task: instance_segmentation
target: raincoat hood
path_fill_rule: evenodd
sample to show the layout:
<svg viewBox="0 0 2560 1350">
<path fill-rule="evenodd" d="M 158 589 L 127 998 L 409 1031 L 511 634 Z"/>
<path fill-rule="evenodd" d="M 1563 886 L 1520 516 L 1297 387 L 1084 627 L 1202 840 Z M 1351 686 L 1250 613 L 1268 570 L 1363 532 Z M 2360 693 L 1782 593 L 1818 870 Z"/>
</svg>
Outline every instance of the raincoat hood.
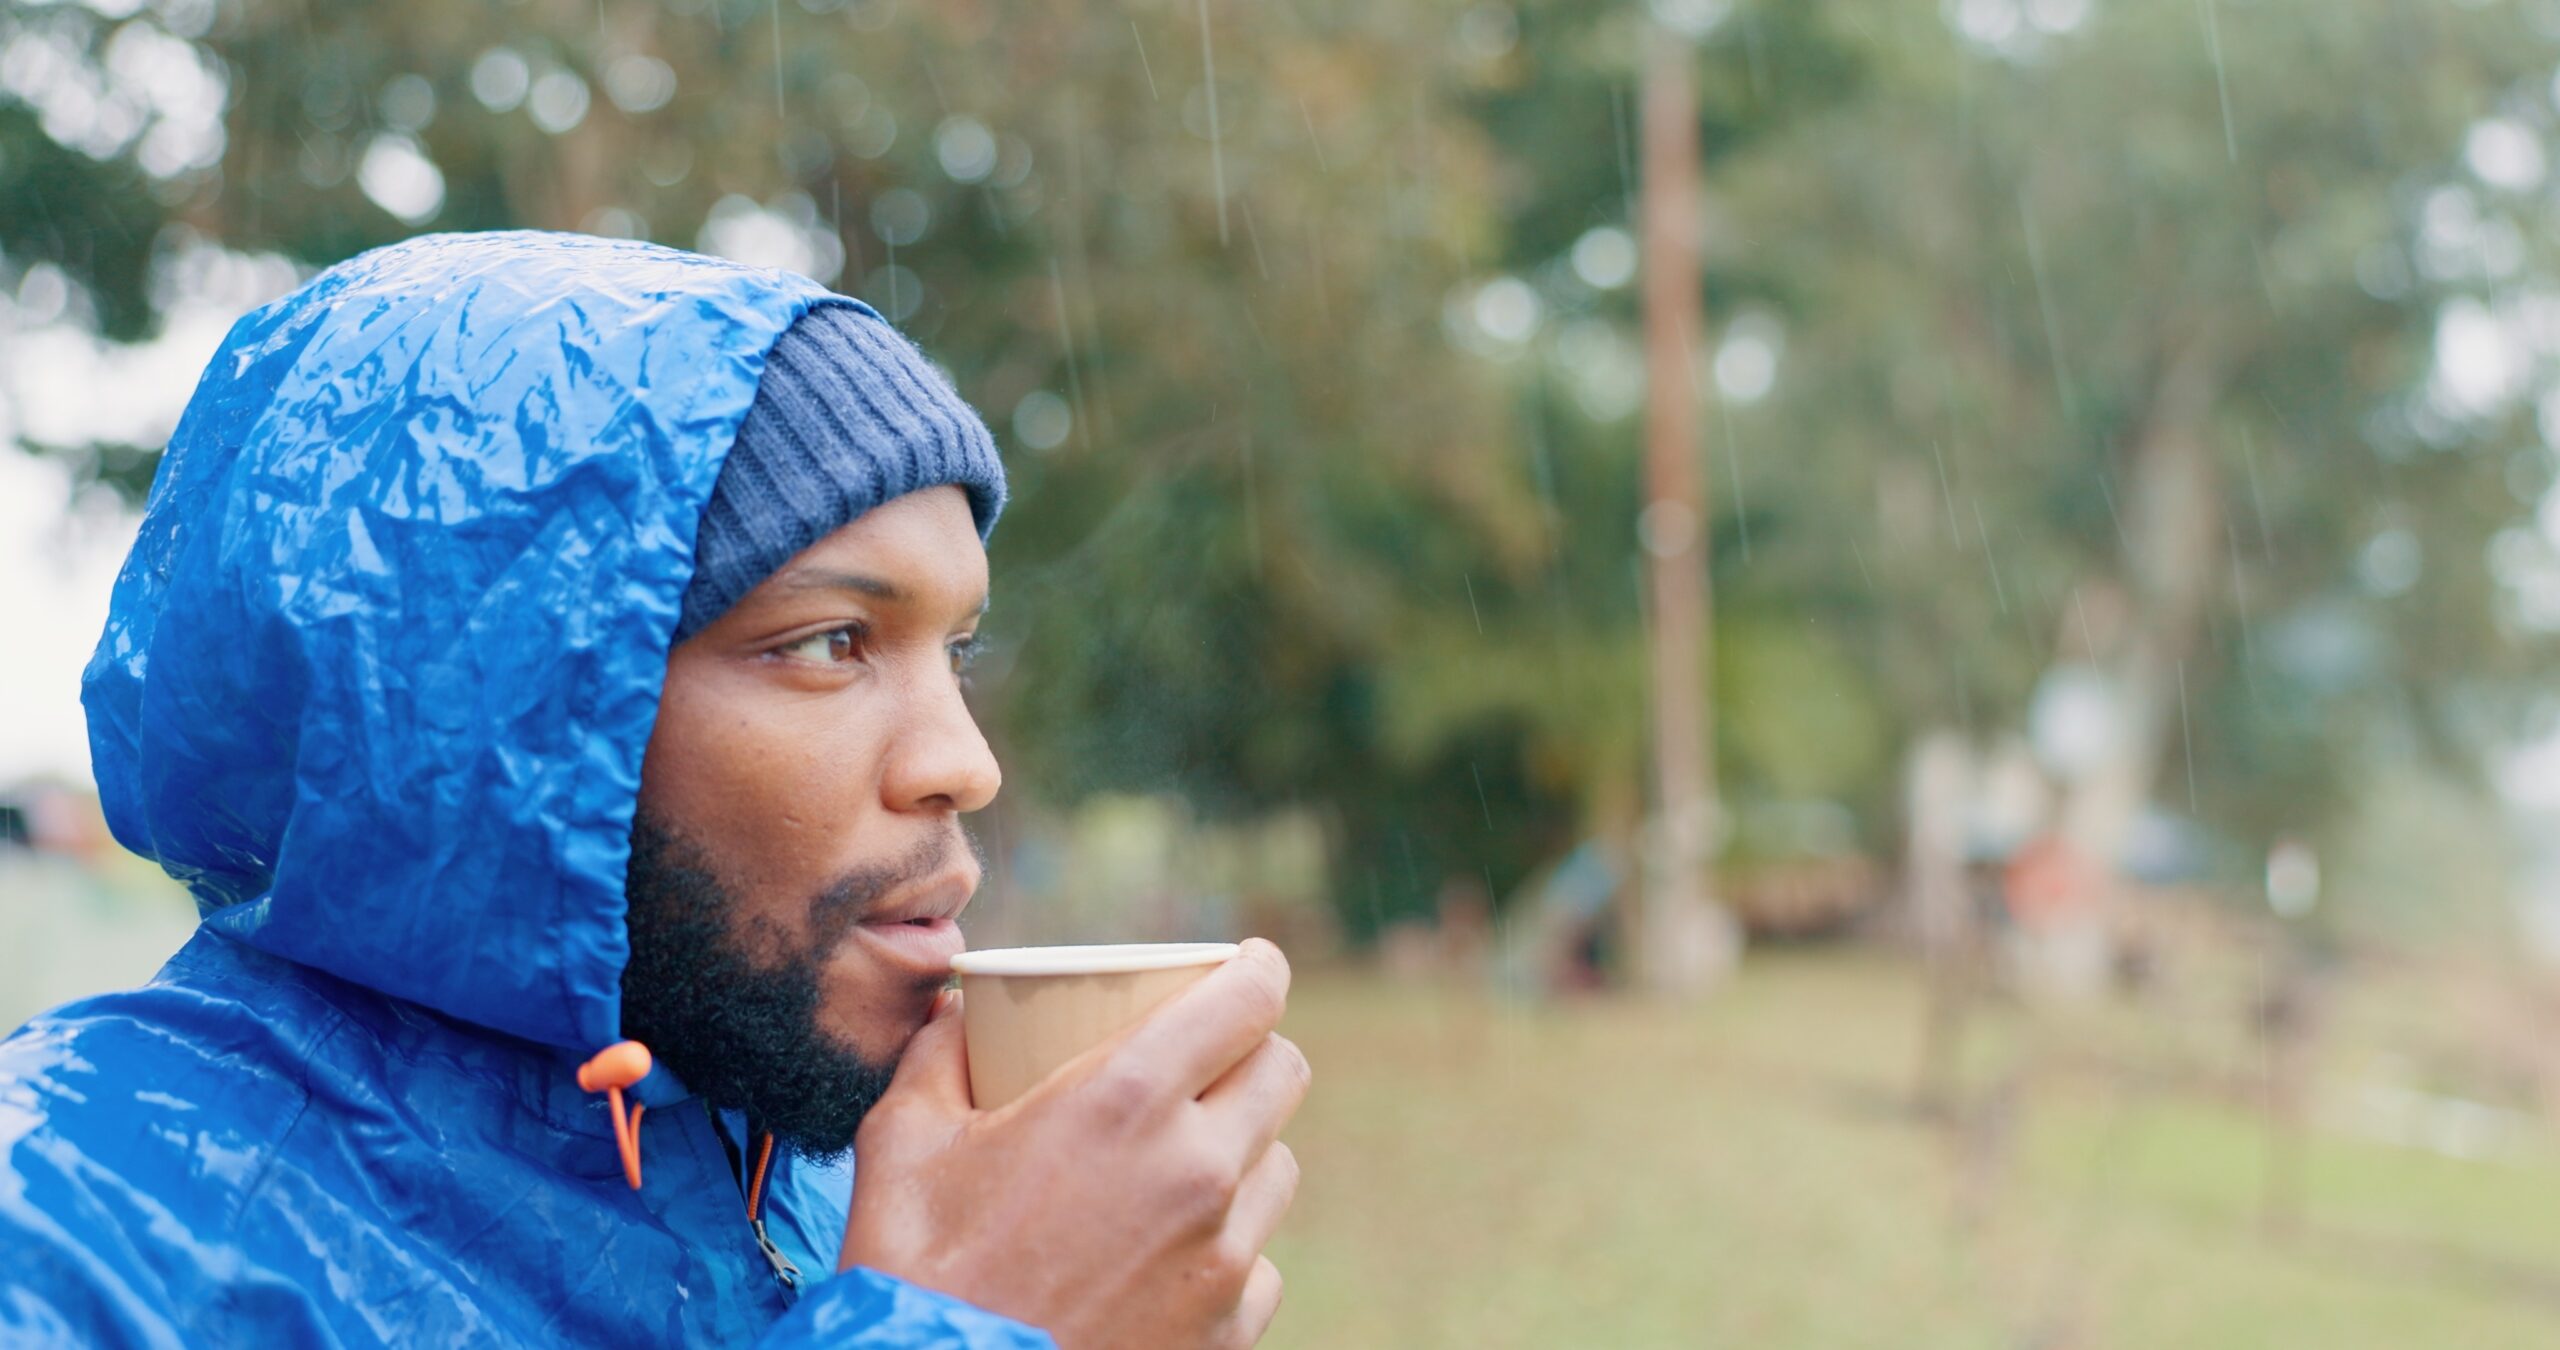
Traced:
<svg viewBox="0 0 2560 1350">
<path fill-rule="evenodd" d="M 359 256 L 237 323 L 219 349 L 176 430 L 84 685 L 96 778 L 114 836 L 190 886 L 208 926 L 252 947 L 483 1026 L 581 1052 L 618 1039 L 628 827 L 702 511 L 776 337 L 813 304 L 857 304 L 804 279 L 635 242 L 513 232 L 424 237 Z"/>
<path fill-rule="evenodd" d="M 216 354 L 173 438 L 84 687 L 99 791 L 117 838 L 187 882 L 204 919 L 153 981 L 40 1014 L 0 1043 L 0 1344 L 745 1344 L 767 1347 L 1051 1347 L 1038 1330 L 877 1271 L 836 1269 L 854 1183 L 849 1161 L 805 1158 L 656 1073 L 634 1087 L 645 1107 L 586 1092 L 570 1064 L 618 1039 L 628 831 L 698 524 L 774 340 L 811 306 L 856 304 L 800 279 L 633 243 L 522 233 L 423 238 L 355 258 L 236 325 Z"/>
</svg>

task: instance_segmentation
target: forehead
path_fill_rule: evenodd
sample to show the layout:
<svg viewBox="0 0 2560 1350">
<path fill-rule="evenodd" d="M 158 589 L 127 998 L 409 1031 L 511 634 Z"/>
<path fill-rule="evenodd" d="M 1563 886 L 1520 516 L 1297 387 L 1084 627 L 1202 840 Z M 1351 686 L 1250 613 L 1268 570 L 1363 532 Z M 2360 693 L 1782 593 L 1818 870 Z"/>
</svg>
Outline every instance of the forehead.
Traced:
<svg viewBox="0 0 2560 1350">
<path fill-rule="evenodd" d="M 984 604 L 988 581 L 986 557 L 965 492 L 958 487 L 944 486 L 919 491 L 878 506 L 797 554 L 770 579 L 778 589 L 791 590 L 819 587 L 855 589 L 882 601 L 975 611 Z"/>
</svg>

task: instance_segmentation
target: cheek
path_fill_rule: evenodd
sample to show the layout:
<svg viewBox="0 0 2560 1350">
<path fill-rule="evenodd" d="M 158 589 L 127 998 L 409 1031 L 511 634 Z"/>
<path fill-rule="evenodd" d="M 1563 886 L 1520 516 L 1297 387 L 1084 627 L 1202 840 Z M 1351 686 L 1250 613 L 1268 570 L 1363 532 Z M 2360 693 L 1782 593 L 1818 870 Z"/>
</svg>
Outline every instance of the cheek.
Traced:
<svg viewBox="0 0 2560 1350">
<path fill-rule="evenodd" d="M 752 680 L 693 691 L 666 698 L 644 772 L 643 806 L 697 838 L 742 882 L 804 891 L 839 872 L 860 854 L 852 842 L 877 802 L 881 747 L 864 729 L 878 723 L 861 715 L 861 689 L 821 694 L 774 690 Z"/>
</svg>

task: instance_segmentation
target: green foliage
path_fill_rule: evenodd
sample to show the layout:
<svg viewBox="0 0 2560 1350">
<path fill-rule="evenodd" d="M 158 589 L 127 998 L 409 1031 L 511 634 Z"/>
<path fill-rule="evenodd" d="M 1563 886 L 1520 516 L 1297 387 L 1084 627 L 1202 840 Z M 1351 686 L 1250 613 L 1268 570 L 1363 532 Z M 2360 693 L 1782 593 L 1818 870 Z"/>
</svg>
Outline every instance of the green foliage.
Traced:
<svg viewBox="0 0 2560 1350">
<path fill-rule="evenodd" d="M 1333 819 L 1339 901 L 1355 930 L 1426 908 L 1446 878 L 1476 876 L 1501 894 L 1582 833 L 1619 827 L 1646 760 L 1632 291 L 1577 274 L 1572 252 L 1594 227 L 1631 226 L 1635 68 L 1661 35 L 1634 5 L 1406 3 L 925 5 L 918 0 L 486 0 L 434 5 L 161 3 L 125 19 L 58 5 L 0 15 L 0 44 L 43 32 L 95 64 L 132 33 L 183 36 L 229 80 L 218 163 L 146 171 L 137 144 L 73 149 L 28 102 L 0 94 L 0 246 L 12 276 L 46 260 L 74 279 L 96 329 L 121 340 L 151 329 L 154 259 L 195 239 L 322 264 L 417 230 L 541 225 L 718 246 L 745 220 L 923 340 L 1006 439 L 1017 503 L 1000 534 L 986 701 L 1021 790 L 1060 804 L 1098 793 L 1180 791 L 1211 819 L 1313 804 Z M 2511 11 L 2362 0 L 2094 6 L 2074 31 L 1975 43 L 1938 6 L 1848 7 L 1739 3 L 1698 42 L 1710 341 L 1756 332 L 1777 372 L 1764 397 L 1712 397 L 1703 446 L 1714 505 L 1717 749 L 1726 796 L 1742 808 L 1826 800 L 1855 808 L 1870 847 L 1890 843 L 1900 747 L 1926 727 L 2008 732 L 2103 584 L 2145 603 L 2162 568 L 2124 524 L 2162 436 L 2206 446 L 2213 515 L 2189 551 L 2212 579 L 2179 668 L 2186 718 L 2165 768 L 2227 834 L 2246 841 L 2341 823 L 2369 750 L 2339 729 L 2386 725 L 2459 762 L 2551 672 L 2548 636 L 2518 627 L 2483 547 L 2550 475 L 2516 405 L 2451 420 L 2422 397 L 2439 305 L 2453 292 L 2510 295 L 2530 279 L 2416 267 L 2428 190 L 2455 180 L 2465 126 L 2499 108 L 2546 128 L 2550 45 Z M 1469 336 L 1478 285 L 1508 275 L 1539 302 L 1523 341 Z M 367 172 L 414 152 L 441 175 L 431 212 L 393 215 Z M 2395 530 L 2423 562 L 2405 590 L 2375 589 L 2359 564 Z M 62 447 L 137 490 L 148 452 Z M 2528 199 L 2482 192 L 2483 211 L 2524 220 Z M 2204 397 L 2168 396 L 2183 368 Z"/>
<path fill-rule="evenodd" d="M 35 113 L 23 104 L 0 102 L 0 204 L 0 251 L 13 258 L 40 259 L 54 263 L 79 284 L 91 303 L 99 333 L 118 340 L 134 340 L 151 331 L 154 316 L 146 286 L 152 250 L 165 214 L 141 172 L 127 160 L 100 161 L 59 144 L 43 132 Z"/>
</svg>

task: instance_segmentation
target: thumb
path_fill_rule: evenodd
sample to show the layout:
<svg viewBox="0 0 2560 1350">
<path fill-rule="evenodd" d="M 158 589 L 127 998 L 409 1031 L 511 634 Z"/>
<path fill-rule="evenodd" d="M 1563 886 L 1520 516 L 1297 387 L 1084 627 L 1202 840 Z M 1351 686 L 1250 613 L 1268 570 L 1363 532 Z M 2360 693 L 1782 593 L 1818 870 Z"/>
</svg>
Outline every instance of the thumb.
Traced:
<svg viewBox="0 0 2560 1350">
<path fill-rule="evenodd" d="M 935 1114 L 965 1114 L 974 1110 L 969 1078 L 959 990 L 947 990 L 938 995 L 926 1022 L 910 1039 L 901 1056 L 885 1097 L 932 1109 Z"/>
</svg>

